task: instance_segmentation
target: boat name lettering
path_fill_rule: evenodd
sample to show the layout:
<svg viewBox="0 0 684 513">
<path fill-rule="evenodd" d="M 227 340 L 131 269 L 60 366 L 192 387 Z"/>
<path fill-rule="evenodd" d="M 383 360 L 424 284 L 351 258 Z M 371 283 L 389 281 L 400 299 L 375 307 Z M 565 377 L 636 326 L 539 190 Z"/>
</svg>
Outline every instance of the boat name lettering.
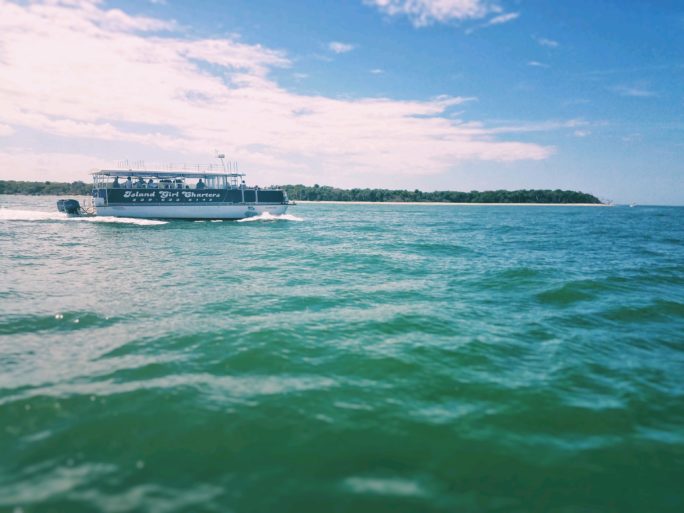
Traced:
<svg viewBox="0 0 684 513">
<path fill-rule="evenodd" d="M 155 196 L 155 192 L 151 192 L 131 191 L 125 191 L 123 197 L 126 198 L 152 198 Z"/>
<path fill-rule="evenodd" d="M 186 200 L 193 199 L 207 199 L 209 200 L 221 198 L 221 193 L 217 192 L 199 192 L 184 190 L 172 191 L 174 190 L 146 191 L 134 191 L 128 190 L 123 193 L 123 199 L 159 199 L 163 200 L 174 199 L 180 199 L 182 198 Z"/>
<path fill-rule="evenodd" d="M 192 191 L 182 191 L 183 196 L 188 199 L 201 198 L 220 198 L 220 193 L 204 192 L 200 193 Z"/>
</svg>

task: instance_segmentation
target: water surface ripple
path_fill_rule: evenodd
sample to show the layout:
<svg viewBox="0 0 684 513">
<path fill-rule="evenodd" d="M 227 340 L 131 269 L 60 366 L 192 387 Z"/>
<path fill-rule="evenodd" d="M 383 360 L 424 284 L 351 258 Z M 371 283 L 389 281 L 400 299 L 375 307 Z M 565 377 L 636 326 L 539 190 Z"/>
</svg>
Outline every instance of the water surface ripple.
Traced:
<svg viewBox="0 0 684 513">
<path fill-rule="evenodd" d="M 0 512 L 321 512 L 681 512 L 684 502 L 684 208 L 622 208 L 299 205 L 290 212 L 297 217 L 242 223 L 72 221 L 52 212 L 54 198 L 0 197 Z"/>
</svg>

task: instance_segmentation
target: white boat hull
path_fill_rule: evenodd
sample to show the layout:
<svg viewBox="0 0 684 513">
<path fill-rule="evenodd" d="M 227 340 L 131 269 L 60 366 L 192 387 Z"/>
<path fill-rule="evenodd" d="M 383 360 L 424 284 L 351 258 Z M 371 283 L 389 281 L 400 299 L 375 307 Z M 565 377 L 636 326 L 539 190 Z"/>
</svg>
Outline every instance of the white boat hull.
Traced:
<svg viewBox="0 0 684 513">
<path fill-rule="evenodd" d="M 226 205 L 185 205 L 124 205 L 96 206 L 97 216 L 162 219 L 241 219 L 262 214 L 266 212 L 272 215 L 281 215 L 287 211 L 288 204 Z"/>
</svg>

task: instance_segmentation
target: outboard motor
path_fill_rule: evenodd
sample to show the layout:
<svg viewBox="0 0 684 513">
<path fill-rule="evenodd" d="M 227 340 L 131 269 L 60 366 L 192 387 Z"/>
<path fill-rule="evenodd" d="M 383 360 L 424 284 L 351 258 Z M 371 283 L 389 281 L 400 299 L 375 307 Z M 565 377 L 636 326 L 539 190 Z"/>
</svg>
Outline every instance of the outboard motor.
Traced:
<svg viewBox="0 0 684 513">
<path fill-rule="evenodd" d="M 74 199 L 61 199 L 57 201 L 57 207 L 59 211 L 65 213 L 69 215 L 81 215 L 82 211 L 81 207 L 78 201 Z"/>
</svg>

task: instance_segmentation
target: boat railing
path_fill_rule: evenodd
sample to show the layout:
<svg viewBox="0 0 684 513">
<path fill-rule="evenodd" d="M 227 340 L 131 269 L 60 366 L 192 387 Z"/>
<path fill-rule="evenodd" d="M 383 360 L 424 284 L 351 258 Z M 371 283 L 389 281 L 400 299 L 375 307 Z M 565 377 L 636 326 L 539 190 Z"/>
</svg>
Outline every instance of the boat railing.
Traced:
<svg viewBox="0 0 684 513">
<path fill-rule="evenodd" d="M 161 184 L 163 185 L 155 184 L 157 186 L 150 187 L 148 183 L 144 186 L 140 186 L 135 184 L 131 187 L 126 187 L 125 184 L 121 183 L 117 186 L 110 182 L 110 183 L 101 182 L 94 185 L 94 189 L 102 189 L 141 190 L 188 190 L 197 191 L 222 190 L 240 189 L 240 186 L 224 185 L 213 187 L 199 187 L 195 184 L 183 184 L 182 188 L 172 184 Z"/>
<path fill-rule="evenodd" d="M 192 172 L 223 173 L 227 172 L 234 173 L 238 172 L 237 162 L 225 162 L 225 164 L 198 164 L 176 163 L 148 163 L 144 161 L 133 161 L 123 160 L 116 163 L 116 170 L 136 172 L 136 171 L 143 172 L 157 171 L 162 172 Z"/>
</svg>

